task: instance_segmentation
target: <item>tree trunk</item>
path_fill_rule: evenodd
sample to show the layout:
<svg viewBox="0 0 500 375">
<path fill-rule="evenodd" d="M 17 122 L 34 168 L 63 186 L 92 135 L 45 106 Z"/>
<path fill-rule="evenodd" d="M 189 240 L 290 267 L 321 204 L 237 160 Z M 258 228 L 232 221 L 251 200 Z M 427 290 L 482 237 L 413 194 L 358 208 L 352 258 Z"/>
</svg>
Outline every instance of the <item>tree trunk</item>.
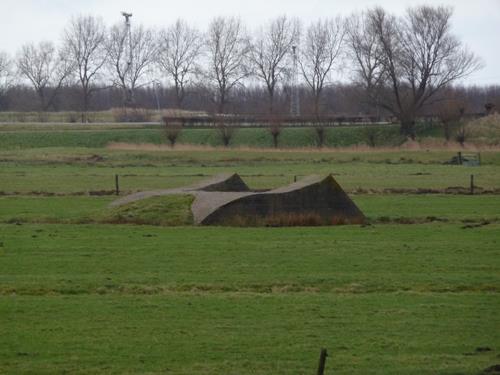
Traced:
<svg viewBox="0 0 500 375">
<path fill-rule="evenodd" d="M 43 90 L 40 90 L 39 94 L 40 104 L 40 105 L 42 112 L 46 111 L 45 98 L 45 96 Z"/>
<path fill-rule="evenodd" d="M 176 98 L 176 104 L 178 109 L 182 109 L 183 107 L 183 101 L 184 97 L 183 90 L 181 90 L 177 93 Z"/>
<path fill-rule="evenodd" d="M 176 104 L 178 109 L 182 109 L 183 105 L 184 94 L 184 90 L 182 86 L 176 80 L 175 82 L 176 100 Z"/>
<path fill-rule="evenodd" d="M 413 140 L 415 140 L 416 136 L 415 127 L 415 116 L 413 115 L 408 114 L 404 116 L 401 116 L 400 120 L 401 122 L 400 134 L 404 136 L 409 138 Z"/>
<path fill-rule="evenodd" d="M 325 142 L 326 134 L 326 130 L 324 126 L 322 124 L 318 123 L 315 127 L 316 136 L 317 140 L 317 146 L 318 148 L 322 148 L 324 146 Z"/>
<path fill-rule="evenodd" d="M 274 110 L 274 90 L 272 89 L 268 89 L 269 97 L 269 113 L 272 114 L 273 114 Z"/>
<path fill-rule="evenodd" d="M 320 113 L 320 94 L 318 93 L 317 92 L 314 96 L 314 114 L 317 120 L 319 119 Z"/>
<path fill-rule="evenodd" d="M 88 90 L 84 86 L 83 93 L 83 104 L 82 119 L 82 123 L 88 123 L 88 116 L 89 98 L 90 94 Z"/>
<path fill-rule="evenodd" d="M 130 108 L 136 107 L 135 106 L 135 99 L 133 90 L 129 88 L 125 87 L 124 90 L 124 106 Z"/>
<path fill-rule="evenodd" d="M 279 133 L 274 133 L 272 134 L 273 138 L 273 142 L 274 148 L 278 148 L 278 143 Z"/>
<path fill-rule="evenodd" d="M 225 95 L 224 91 L 221 90 L 219 97 L 218 109 L 218 113 L 221 114 L 225 113 L 224 112 L 225 106 Z"/>
</svg>

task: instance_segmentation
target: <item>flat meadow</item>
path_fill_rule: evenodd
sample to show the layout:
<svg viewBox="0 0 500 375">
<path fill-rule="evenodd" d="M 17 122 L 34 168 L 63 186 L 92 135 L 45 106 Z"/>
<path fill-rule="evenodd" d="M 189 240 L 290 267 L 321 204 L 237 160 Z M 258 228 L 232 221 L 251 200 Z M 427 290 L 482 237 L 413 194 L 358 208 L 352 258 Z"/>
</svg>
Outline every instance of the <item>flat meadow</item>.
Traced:
<svg viewBox="0 0 500 375">
<path fill-rule="evenodd" d="M 148 142 L 146 137 L 135 140 L 132 131 L 109 128 L 103 133 L 83 128 L 69 135 L 56 126 L 46 126 L 43 131 L 26 125 L 19 129 L 0 129 L 0 374 L 92 373 L 97 374 L 315 374 L 321 347 L 329 351 L 325 374 L 478 374 L 500 363 L 500 297 L 500 151 L 483 149 L 479 168 L 445 164 L 456 155 L 456 148 L 422 149 L 349 147 L 317 150 L 305 144 L 298 148 L 269 149 L 267 143 L 261 148 L 239 145 L 226 149 L 211 145 L 181 145 L 173 149 L 152 145 L 129 145 Z M 154 201 L 154 211 L 137 210 L 126 224 L 115 222 L 109 205 L 115 198 L 115 175 L 119 176 L 120 196 L 136 191 L 186 186 L 222 172 L 238 172 L 253 189 L 267 189 L 283 185 L 310 174 L 332 174 L 368 218 L 366 225 L 280 228 L 198 227 L 190 224 L 188 199 Z M 469 195 L 470 176 L 474 175 L 475 195 Z M 191 139 L 204 135 L 192 133 Z"/>
</svg>

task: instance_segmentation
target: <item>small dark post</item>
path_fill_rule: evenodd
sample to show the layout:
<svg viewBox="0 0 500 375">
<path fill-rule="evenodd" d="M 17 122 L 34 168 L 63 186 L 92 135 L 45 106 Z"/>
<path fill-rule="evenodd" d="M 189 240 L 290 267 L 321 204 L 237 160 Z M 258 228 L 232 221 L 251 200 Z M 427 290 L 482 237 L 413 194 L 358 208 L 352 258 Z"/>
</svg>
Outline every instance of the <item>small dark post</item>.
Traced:
<svg viewBox="0 0 500 375">
<path fill-rule="evenodd" d="M 119 176 L 117 173 L 115 176 L 115 191 L 116 195 L 119 195 L 120 191 L 119 186 Z"/>
<path fill-rule="evenodd" d="M 297 182 L 297 177 L 295 174 L 294 178 L 294 182 Z"/>
<path fill-rule="evenodd" d="M 473 195 L 474 195 L 474 175 L 471 175 L 470 178 L 470 194 Z"/>
<path fill-rule="evenodd" d="M 318 368 L 317 375 L 324 375 L 324 373 L 326 362 L 326 357 L 328 356 L 327 351 L 326 349 L 321 349 L 319 364 Z"/>
<path fill-rule="evenodd" d="M 460 152 L 458 152 L 458 164 L 461 165 L 462 165 L 462 153 Z"/>
</svg>

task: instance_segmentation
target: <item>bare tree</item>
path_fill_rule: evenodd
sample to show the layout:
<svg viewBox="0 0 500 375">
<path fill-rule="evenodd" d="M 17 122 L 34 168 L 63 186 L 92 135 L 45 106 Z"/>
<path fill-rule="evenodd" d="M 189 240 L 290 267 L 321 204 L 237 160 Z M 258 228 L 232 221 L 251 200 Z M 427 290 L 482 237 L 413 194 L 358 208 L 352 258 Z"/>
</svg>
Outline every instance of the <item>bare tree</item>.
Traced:
<svg viewBox="0 0 500 375">
<path fill-rule="evenodd" d="M 289 67 L 291 63 L 289 59 L 292 51 L 292 47 L 298 45 L 300 34 L 300 24 L 298 20 L 289 19 L 285 16 L 281 16 L 273 20 L 260 30 L 252 45 L 250 57 L 255 68 L 255 74 L 258 79 L 264 81 L 267 91 L 269 100 L 269 113 L 273 113 L 274 109 L 274 104 L 275 90 L 277 85 L 285 76 L 289 75 Z"/>
<path fill-rule="evenodd" d="M 4 106 L 4 100 L 7 92 L 13 82 L 12 63 L 8 55 L 4 52 L 0 52 L 0 110 L 2 110 Z"/>
<path fill-rule="evenodd" d="M 113 73 L 114 78 L 113 84 L 121 89 L 123 93 L 123 102 L 126 107 L 133 107 L 135 104 L 135 92 L 137 88 L 149 83 L 146 78 L 156 58 L 157 48 L 156 38 L 153 31 L 140 25 L 133 27 L 130 33 L 130 41 L 127 27 L 123 24 L 117 24 L 111 28 L 106 44 L 109 55 L 108 63 Z"/>
<path fill-rule="evenodd" d="M 81 86 L 83 101 L 82 106 L 83 114 L 82 121 L 87 122 L 88 118 L 87 113 L 89 108 L 91 96 L 99 87 L 94 83 L 100 79 L 99 75 L 108 58 L 108 54 L 105 47 L 106 37 L 106 28 L 101 18 L 81 15 L 72 19 L 69 24 L 64 33 L 65 50 L 75 67 L 76 73 Z"/>
<path fill-rule="evenodd" d="M 350 46 L 356 59 L 359 82 L 363 84 L 372 103 L 376 103 L 399 119 L 401 123 L 401 134 L 415 138 L 415 119 L 421 109 L 435 95 L 453 82 L 466 76 L 480 68 L 481 64 L 477 57 L 466 49 L 462 44 L 450 31 L 450 19 L 452 15 L 452 9 L 447 7 L 420 6 L 408 9 L 406 15 L 398 18 L 388 14 L 381 8 L 370 9 L 363 17 L 363 25 L 357 24 L 351 25 L 349 34 Z M 372 49 L 367 49 L 363 43 L 359 43 L 353 36 L 367 32 L 372 33 L 376 39 Z M 362 66 L 361 62 L 369 60 L 369 52 L 378 58 L 377 68 L 371 71 Z M 366 40 L 370 38 L 366 36 L 361 40 Z"/>
<path fill-rule="evenodd" d="M 314 104 L 314 116 L 319 117 L 321 110 L 321 96 L 325 87 L 331 82 L 331 75 L 334 65 L 339 59 L 345 34 L 345 23 L 342 18 L 338 17 L 334 19 L 319 20 L 309 26 L 306 33 L 304 43 L 300 51 L 299 64 L 305 81 L 311 90 Z"/>
<path fill-rule="evenodd" d="M 225 107 L 230 91 L 244 79 L 249 76 L 248 61 L 247 57 L 250 50 L 250 44 L 243 25 L 240 19 L 236 18 L 230 18 L 218 17 L 211 22 L 208 32 L 207 41 L 209 56 L 209 67 L 208 76 L 211 82 L 215 83 L 216 91 L 217 113 L 224 113 Z"/>
<path fill-rule="evenodd" d="M 175 24 L 160 33 L 159 50 L 157 61 L 160 67 L 173 81 L 176 95 L 177 107 L 182 108 L 186 92 L 186 88 L 192 81 L 199 71 L 198 61 L 202 53 L 203 38 L 198 30 L 189 26 L 185 21 L 178 19 Z"/>
<path fill-rule="evenodd" d="M 32 43 L 22 46 L 17 58 L 17 67 L 20 74 L 30 81 L 39 99 L 40 109 L 44 111 L 48 110 L 52 105 L 63 84 L 72 72 L 73 68 L 65 53 L 58 51 L 52 42 L 41 42 L 37 45 Z"/>
</svg>

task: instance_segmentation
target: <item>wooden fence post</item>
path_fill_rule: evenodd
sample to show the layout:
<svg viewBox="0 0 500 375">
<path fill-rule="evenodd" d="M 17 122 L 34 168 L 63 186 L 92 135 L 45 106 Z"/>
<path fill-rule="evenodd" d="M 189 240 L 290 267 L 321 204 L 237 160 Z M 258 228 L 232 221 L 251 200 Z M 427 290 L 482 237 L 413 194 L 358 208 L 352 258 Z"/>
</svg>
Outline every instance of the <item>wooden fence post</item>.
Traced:
<svg viewBox="0 0 500 375">
<path fill-rule="evenodd" d="M 470 178 L 470 194 L 473 195 L 474 195 L 474 175 L 471 175 Z"/>
<path fill-rule="evenodd" d="M 327 351 L 326 349 L 322 349 L 320 355 L 319 364 L 318 368 L 317 375 L 324 375 L 324 373 L 326 362 L 326 357 L 328 356 Z"/>
<path fill-rule="evenodd" d="M 115 176 L 115 191 L 116 195 L 119 195 L 120 191 L 119 186 L 119 176 L 117 173 Z"/>
</svg>

